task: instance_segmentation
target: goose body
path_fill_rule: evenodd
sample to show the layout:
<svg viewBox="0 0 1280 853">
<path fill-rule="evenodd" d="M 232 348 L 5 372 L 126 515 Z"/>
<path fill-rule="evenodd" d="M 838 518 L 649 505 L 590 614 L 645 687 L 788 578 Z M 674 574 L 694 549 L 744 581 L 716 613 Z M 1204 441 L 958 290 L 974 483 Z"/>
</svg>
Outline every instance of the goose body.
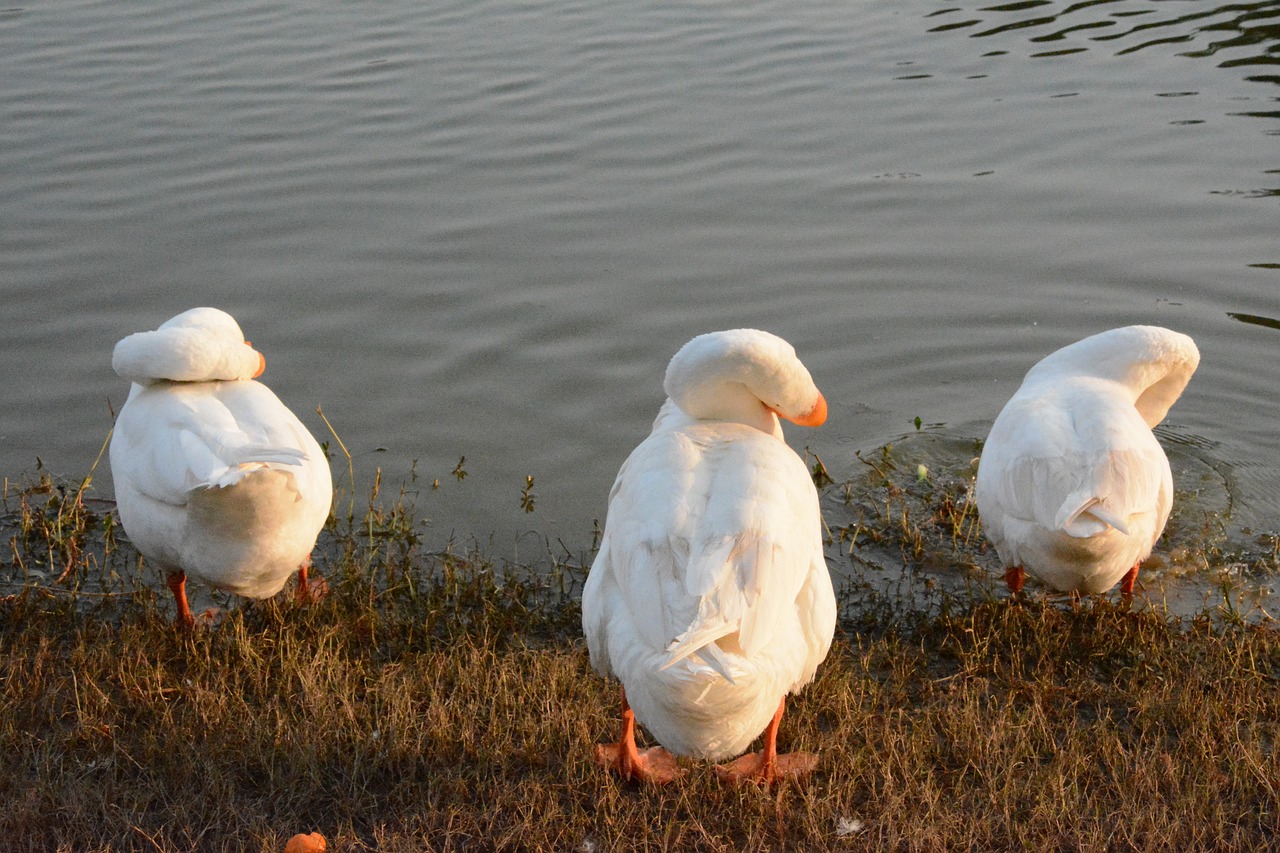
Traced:
<svg viewBox="0 0 1280 853">
<path fill-rule="evenodd" d="M 741 754 L 781 714 L 783 698 L 808 683 L 830 647 L 836 618 L 835 597 L 823 553 L 818 496 L 805 464 L 783 441 L 777 413 L 809 426 L 824 420 L 827 406 L 789 344 L 771 334 L 752 330 L 735 330 L 696 337 L 673 358 L 664 383 L 668 394 L 649 435 L 625 461 L 611 490 L 605 532 L 583 592 L 583 623 L 593 665 L 601 674 L 617 676 L 635 716 L 665 748 L 677 754 L 719 760 Z"/>
<path fill-rule="evenodd" d="M 984 447 L 975 484 L 976 501 L 983 528 L 1007 567 L 1010 587 L 1019 587 L 1022 569 L 1059 591 L 1102 593 L 1124 578 L 1123 592 L 1131 594 L 1138 564 L 1149 555 L 1169 517 L 1174 486 L 1168 459 L 1152 432 L 1183 391 L 1199 362 L 1199 352 L 1190 336 L 1159 327 L 1130 325 L 1091 336 L 1052 353 L 1034 366 L 996 419 Z"/>
<path fill-rule="evenodd" d="M 333 499 L 331 476 L 323 451 L 305 427 L 268 387 L 254 380 L 265 362 L 247 343 L 234 319 L 215 308 L 196 308 L 174 317 L 156 330 L 131 335 L 118 343 L 112 360 L 116 372 L 134 384 L 117 419 L 109 450 L 120 521 L 141 554 L 170 575 L 170 586 L 189 575 L 212 587 L 252 598 L 267 598 L 280 591 L 291 574 L 306 566 Z M 180 618 L 185 607 L 185 592 L 179 602 Z"/>
</svg>

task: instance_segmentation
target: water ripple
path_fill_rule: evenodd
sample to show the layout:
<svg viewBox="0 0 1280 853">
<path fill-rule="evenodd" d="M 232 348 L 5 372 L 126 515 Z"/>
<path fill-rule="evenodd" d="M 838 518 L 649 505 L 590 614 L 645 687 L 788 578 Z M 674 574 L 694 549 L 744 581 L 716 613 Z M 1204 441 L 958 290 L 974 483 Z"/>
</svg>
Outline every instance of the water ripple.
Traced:
<svg viewBox="0 0 1280 853">
<path fill-rule="evenodd" d="M 1083 38 L 1087 43 L 1051 53 L 1039 53 L 1035 56 L 1058 56 L 1090 49 L 1090 44 L 1121 43 L 1113 46 L 1115 55 L 1121 56 L 1164 46 L 1198 45 L 1195 49 L 1181 52 L 1186 57 L 1204 57 L 1242 49 L 1261 47 L 1260 53 L 1223 60 L 1222 67 L 1273 63 L 1280 46 L 1280 28 L 1267 22 L 1280 16 L 1280 5 L 1273 0 L 1254 3 L 1233 3 L 1168 17 L 1161 15 L 1163 9 L 1149 0 L 1102 0 L 1080 3 L 1056 3 L 1049 0 L 977 7 L 973 12 L 994 14 L 945 23 L 929 30 L 935 32 L 981 27 L 970 36 L 987 39 L 1033 30 L 1052 29 L 1027 37 L 1031 44 Z M 974 14 L 960 6 L 946 9 L 947 14 Z M 1091 20 L 1077 20 L 1087 14 Z"/>
<path fill-rule="evenodd" d="M 1245 506 L 1264 516 L 1276 498 L 1280 374 L 1271 330 L 1227 315 L 1275 317 L 1275 136 L 1275 69 L 1279 3 L 1175 4 L 1143 0 L 880 4 L 745 2 L 599 4 L 593 0 L 453 0 L 301 5 L 258 0 L 140 4 L 55 0 L 0 15 L 0 207 L 0 281 L 8 318 L 0 353 L 11 369 L 0 374 L 0 463 L 12 474 L 40 455 L 61 471 L 81 472 L 92 460 L 125 389 L 108 368 L 114 340 L 200 301 L 229 308 L 270 354 L 270 384 L 303 415 L 320 403 L 365 465 L 446 473 L 466 453 L 476 475 L 432 519 L 467 532 L 561 525 L 573 539 L 601 513 L 608 482 L 654 416 L 666 359 L 694 333 L 743 324 L 771 328 L 794 341 L 832 402 L 831 422 L 806 438 L 830 463 L 902 432 L 916 414 L 969 437 L 981 435 L 1028 367 L 1048 350 L 1106 326 L 1153 321 L 1189 331 L 1206 356 L 1169 429 L 1199 439 L 1238 470 Z M 515 501 L 526 473 L 538 476 L 539 517 L 526 520 Z"/>
</svg>

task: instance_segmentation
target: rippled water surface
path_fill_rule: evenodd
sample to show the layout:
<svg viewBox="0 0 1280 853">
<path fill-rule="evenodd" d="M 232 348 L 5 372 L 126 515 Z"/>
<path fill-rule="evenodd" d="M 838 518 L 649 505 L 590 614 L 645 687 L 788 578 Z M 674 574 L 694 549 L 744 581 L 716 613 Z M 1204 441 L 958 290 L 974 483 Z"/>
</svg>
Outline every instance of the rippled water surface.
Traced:
<svg viewBox="0 0 1280 853">
<path fill-rule="evenodd" d="M 855 472 L 854 452 L 892 441 L 918 417 L 957 439 L 982 436 L 1029 366 L 1047 351 L 1097 330 L 1134 322 L 1164 324 L 1195 336 L 1204 362 L 1160 436 L 1229 479 L 1235 528 L 1280 529 L 1280 330 L 1280 23 L 1280 3 L 1102 0 L 1080 2 L 628 3 L 492 0 L 420 3 L 127 3 L 50 1 L 0 10 L 0 286 L 4 304 L 0 471 L 13 476 L 37 466 L 79 477 L 91 466 L 127 389 L 108 366 L 114 341 L 199 303 L 229 309 L 269 360 L 265 379 L 323 439 L 320 405 L 352 453 L 363 490 L 378 467 L 397 485 L 417 462 L 422 508 L 439 536 L 490 537 L 504 550 L 532 529 L 577 548 L 588 544 L 615 470 L 657 412 L 665 361 L 690 336 L 719 327 L 763 326 L 792 340 L 833 406 L 826 427 L 789 432 L 794 447 L 812 447 L 837 477 Z M 534 476 L 535 513 L 520 508 L 527 475 Z M 464 454 L 467 480 L 449 476 Z"/>
</svg>

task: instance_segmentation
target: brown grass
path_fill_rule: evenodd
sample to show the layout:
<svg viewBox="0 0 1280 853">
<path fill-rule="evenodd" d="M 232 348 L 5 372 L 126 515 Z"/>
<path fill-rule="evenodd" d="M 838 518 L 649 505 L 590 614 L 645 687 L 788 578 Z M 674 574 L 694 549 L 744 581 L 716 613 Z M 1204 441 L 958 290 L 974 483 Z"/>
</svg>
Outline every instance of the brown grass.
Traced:
<svg viewBox="0 0 1280 853">
<path fill-rule="evenodd" d="M 584 574 L 574 560 L 531 568 L 495 564 L 474 553 L 424 553 L 405 497 L 327 535 L 320 565 L 334 592 L 315 606 L 235 603 L 220 625 L 188 634 L 173 629 L 170 601 L 126 545 L 103 541 L 104 508 L 39 485 L 7 494 L 3 528 L 13 555 L 0 569 L 8 595 L 0 601 L 0 850 L 279 851 L 295 832 L 320 830 L 335 850 L 1097 850 L 1264 849 L 1280 830 L 1280 637 L 1274 629 L 1218 618 L 1175 619 L 1154 610 L 1132 611 L 1103 599 L 1079 604 L 972 596 L 911 611 L 880 598 L 878 607 L 853 607 L 815 684 L 789 704 L 782 746 L 820 751 L 821 769 L 805 783 L 771 790 L 725 788 L 697 761 L 686 778 L 661 791 L 619 785 L 590 762 L 591 745 L 616 735 L 617 689 L 590 671 L 577 626 L 576 589 Z M 70 551 L 38 531 L 47 514 L 63 513 L 55 537 L 80 537 L 72 573 L 55 584 Z M 882 529 L 882 542 L 912 542 Z"/>
</svg>

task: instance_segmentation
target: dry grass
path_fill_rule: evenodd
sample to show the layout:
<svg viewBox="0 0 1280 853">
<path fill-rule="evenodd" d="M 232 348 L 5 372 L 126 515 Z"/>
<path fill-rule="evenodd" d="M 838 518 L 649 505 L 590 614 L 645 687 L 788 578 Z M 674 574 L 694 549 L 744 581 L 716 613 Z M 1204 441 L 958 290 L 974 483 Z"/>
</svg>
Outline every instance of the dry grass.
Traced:
<svg viewBox="0 0 1280 853">
<path fill-rule="evenodd" d="M 0 700 L 0 850 L 279 850 L 294 832 L 320 830 L 335 850 L 1005 850 L 1253 850 L 1271 846 L 1280 827 L 1280 637 L 1274 629 L 1214 618 L 1178 620 L 1152 610 L 1131 612 L 1104 599 L 1080 604 L 943 596 L 921 611 L 886 600 L 853 608 L 816 683 L 790 704 L 782 744 L 821 752 L 821 769 L 805 783 L 772 790 L 723 788 L 695 761 L 687 778 L 656 792 L 617 784 L 588 761 L 592 743 L 615 736 L 617 689 L 591 673 L 577 629 L 580 565 L 499 566 L 473 553 L 424 553 L 405 496 L 327 534 L 320 564 L 333 593 L 315 606 L 236 604 L 217 627 L 185 635 L 171 625 L 171 604 L 126 545 L 113 542 L 106 508 L 46 482 L 8 492 L 2 527 L 13 555 L 0 568 Z M 907 549 L 915 536 L 897 514 L 888 528 L 863 518 L 867 546 Z M 947 516 L 929 516 L 921 559 L 945 545 Z M 833 565 L 852 543 L 833 534 Z"/>
</svg>

